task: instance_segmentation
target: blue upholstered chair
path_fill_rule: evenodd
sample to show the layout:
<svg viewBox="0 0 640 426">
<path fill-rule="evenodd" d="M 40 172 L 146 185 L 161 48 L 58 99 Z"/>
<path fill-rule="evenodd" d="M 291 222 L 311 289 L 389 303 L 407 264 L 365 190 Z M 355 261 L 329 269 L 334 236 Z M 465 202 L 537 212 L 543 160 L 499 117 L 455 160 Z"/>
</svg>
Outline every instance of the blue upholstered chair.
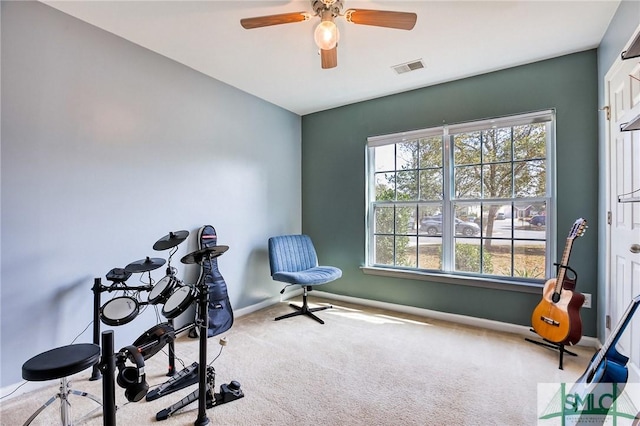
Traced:
<svg viewBox="0 0 640 426">
<path fill-rule="evenodd" d="M 290 304 L 297 311 L 275 318 L 277 320 L 305 314 L 324 325 L 323 320 L 312 313 L 329 307 L 309 308 L 307 302 L 307 292 L 312 290 L 314 286 L 322 285 L 342 277 L 342 271 L 336 267 L 328 266 L 319 266 L 316 252 L 310 237 L 306 235 L 285 235 L 270 238 L 268 242 L 271 274 L 273 280 L 288 283 L 281 291 L 281 295 L 288 285 L 300 285 L 303 289 L 303 302 L 302 306 Z"/>
</svg>

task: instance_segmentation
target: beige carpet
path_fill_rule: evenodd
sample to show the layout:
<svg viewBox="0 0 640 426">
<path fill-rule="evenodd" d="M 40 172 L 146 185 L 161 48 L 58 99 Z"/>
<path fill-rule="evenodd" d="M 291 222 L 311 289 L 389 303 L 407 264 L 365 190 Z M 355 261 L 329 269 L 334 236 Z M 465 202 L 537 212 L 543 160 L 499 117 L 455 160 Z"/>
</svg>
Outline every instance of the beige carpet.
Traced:
<svg viewBox="0 0 640 426">
<path fill-rule="evenodd" d="M 533 425 L 537 423 L 537 383 L 574 382 L 584 371 L 594 349 L 577 347 L 578 357 L 565 356 L 564 370 L 558 369 L 558 353 L 526 342 L 522 336 L 501 333 L 344 303 L 313 299 L 320 304 L 332 303 L 335 308 L 318 313 L 327 322 L 323 326 L 306 317 L 297 317 L 275 322 L 273 318 L 291 310 L 285 302 L 237 319 L 232 329 L 222 335 L 208 339 L 208 361 L 213 360 L 220 350 L 219 337 L 226 336 L 229 342 L 213 365 L 216 371 L 216 393 L 221 384 L 236 380 L 241 383 L 244 398 L 206 410 L 211 425 L 427 425 L 444 424 L 467 425 Z M 197 418 L 198 406 L 196 401 L 165 421 L 157 422 L 154 415 L 196 389 L 195 385 L 151 402 L 126 403 L 123 390 L 116 385 L 117 425 L 192 425 Z M 58 389 L 57 383 L 4 401 L 0 404 L 0 423 L 6 426 L 20 425 Z M 152 387 L 166 381 L 167 356 L 161 352 L 146 361 L 147 380 Z M 198 339 L 191 339 L 183 335 L 176 342 L 177 355 L 187 366 L 198 360 Z M 90 369 L 72 378 L 72 387 L 102 397 L 102 381 L 88 381 Z M 59 424 L 59 402 L 55 401 L 32 424 L 49 426 Z M 92 400 L 71 395 L 74 418 L 98 406 Z M 102 425 L 102 411 L 83 424 Z"/>
</svg>

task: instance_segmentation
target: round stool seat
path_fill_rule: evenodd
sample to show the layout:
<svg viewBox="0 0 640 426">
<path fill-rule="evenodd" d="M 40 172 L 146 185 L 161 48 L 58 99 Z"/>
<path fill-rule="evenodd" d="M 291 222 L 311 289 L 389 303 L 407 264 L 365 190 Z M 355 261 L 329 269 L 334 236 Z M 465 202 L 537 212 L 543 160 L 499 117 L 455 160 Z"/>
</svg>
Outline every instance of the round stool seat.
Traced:
<svg viewBox="0 0 640 426">
<path fill-rule="evenodd" d="M 22 375 L 23 379 L 31 381 L 44 381 L 66 377 L 84 370 L 98 363 L 100 356 L 100 347 L 95 344 L 72 344 L 47 351 L 35 356 L 24 363 L 22 367 Z"/>
</svg>

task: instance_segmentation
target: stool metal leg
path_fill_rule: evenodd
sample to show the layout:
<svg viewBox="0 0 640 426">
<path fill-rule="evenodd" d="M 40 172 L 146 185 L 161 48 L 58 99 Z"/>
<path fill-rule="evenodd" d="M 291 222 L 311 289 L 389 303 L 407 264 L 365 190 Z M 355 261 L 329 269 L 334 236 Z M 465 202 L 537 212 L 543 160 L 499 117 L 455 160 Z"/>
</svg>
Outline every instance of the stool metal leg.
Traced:
<svg viewBox="0 0 640 426">
<path fill-rule="evenodd" d="M 58 398 L 60 398 L 61 404 L 60 418 L 63 426 L 72 426 L 71 409 L 71 405 L 68 398 L 69 394 L 72 394 L 89 398 L 97 402 L 100 406 L 81 418 L 79 421 L 80 423 L 101 408 L 102 404 L 99 398 L 89 393 L 76 390 L 70 388 L 70 384 L 66 377 L 60 378 L 60 391 L 46 402 L 35 412 L 26 421 L 23 426 L 27 426 L 31 424 L 36 417 L 46 408 L 54 402 Z"/>
<path fill-rule="evenodd" d="M 56 394 L 46 402 L 35 412 L 30 416 L 24 424 L 24 426 L 28 426 L 42 411 L 57 399 L 60 395 Z"/>
<path fill-rule="evenodd" d="M 66 376 L 61 379 L 60 391 L 61 407 L 61 420 L 63 426 L 71 426 L 70 404 L 68 399 L 69 391 L 70 393 L 69 386 Z"/>
<path fill-rule="evenodd" d="M 98 397 L 87 392 L 75 390 L 76 389 L 69 389 L 70 393 L 80 396 L 86 397 L 94 401 L 99 404 L 99 406 L 85 415 L 79 419 L 77 419 L 76 424 L 81 424 L 92 416 L 98 411 L 102 410 L 102 402 Z"/>
</svg>

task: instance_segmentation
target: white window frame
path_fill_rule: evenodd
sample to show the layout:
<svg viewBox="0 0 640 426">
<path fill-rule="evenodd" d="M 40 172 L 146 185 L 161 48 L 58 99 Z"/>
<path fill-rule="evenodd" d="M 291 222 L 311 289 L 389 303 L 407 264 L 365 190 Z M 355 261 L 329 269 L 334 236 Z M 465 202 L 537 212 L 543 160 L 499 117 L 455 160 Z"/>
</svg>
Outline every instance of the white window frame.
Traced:
<svg viewBox="0 0 640 426">
<path fill-rule="evenodd" d="M 556 126 L 555 110 L 546 110 L 527 113 L 446 125 L 430 128 L 368 137 L 365 156 L 366 160 L 365 219 L 366 235 L 365 272 L 376 274 L 375 269 L 383 270 L 381 275 L 404 276 L 408 273 L 427 277 L 435 275 L 453 277 L 487 279 L 491 281 L 521 284 L 528 281 L 538 286 L 544 283 L 544 279 L 536 279 L 456 272 L 453 267 L 453 256 L 445 254 L 453 252 L 454 237 L 448 229 L 442 229 L 442 248 L 444 255 L 442 261 L 442 269 L 438 271 L 388 265 L 375 265 L 374 215 L 372 210 L 376 202 L 370 198 L 375 195 L 375 160 L 372 148 L 404 142 L 426 137 L 443 136 L 443 186 L 444 198 L 442 202 L 443 216 L 451 217 L 453 205 L 467 202 L 472 203 L 489 203 L 494 200 L 481 198 L 466 200 L 455 200 L 453 192 L 453 159 L 451 135 L 458 133 L 485 130 L 495 127 L 508 127 L 520 125 L 547 122 L 547 134 L 545 167 L 546 177 L 546 192 L 545 197 L 500 199 L 499 202 L 544 201 L 546 205 L 547 223 L 545 231 L 545 277 L 553 276 L 555 272 L 554 260 L 556 256 L 556 161 L 555 154 L 556 140 L 555 136 Z M 399 201 L 377 202 L 377 204 L 400 205 L 407 202 Z M 409 203 L 418 204 L 427 204 L 428 202 L 417 201 Z M 398 271 L 395 275 L 389 271 Z"/>
</svg>

